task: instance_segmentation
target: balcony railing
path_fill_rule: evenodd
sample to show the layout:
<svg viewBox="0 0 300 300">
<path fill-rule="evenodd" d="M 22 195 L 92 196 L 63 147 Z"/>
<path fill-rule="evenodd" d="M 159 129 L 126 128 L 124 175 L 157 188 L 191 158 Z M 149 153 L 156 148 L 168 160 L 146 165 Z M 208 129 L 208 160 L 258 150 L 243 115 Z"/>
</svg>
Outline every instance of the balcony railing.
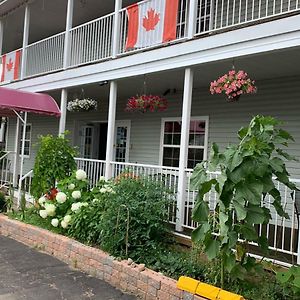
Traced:
<svg viewBox="0 0 300 300">
<path fill-rule="evenodd" d="M 118 14 L 112 13 L 96 19 L 71 29 L 68 34 L 70 48 L 65 58 L 65 38 L 66 32 L 61 33 L 29 45 L 25 48 L 26 70 L 23 77 L 29 77 L 63 69 L 64 65 L 68 68 L 90 63 L 101 61 L 112 57 L 113 41 L 114 32 L 118 35 L 118 39 L 115 39 L 117 44 L 117 55 L 121 55 L 134 51 L 140 51 L 145 48 L 154 47 L 148 46 L 128 50 L 125 46 L 127 37 L 128 27 L 128 20 L 126 8 L 122 8 Z M 272 20 L 273 18 L 300 11 L 300 0 L 196 0 L 196 8 L 197 11 L 195 19 L 191 17 L 189 0 L 179 0 L 177 22 L 176 39 L 172 43 L 212 32 L 216 32 L 227 29 L 229 30 L 241 25 L 254 23 Z M 114 21 L 117 14 L 119 18 L 119 30 L 114 30 Z M 188 26 L 190 22 L 194 22 L 193 26 Z M 187 32 L 193 28 L 193 32 Z M 64 59 L 68 60 L 65 64 L 64 64 Z"/>
</svg>

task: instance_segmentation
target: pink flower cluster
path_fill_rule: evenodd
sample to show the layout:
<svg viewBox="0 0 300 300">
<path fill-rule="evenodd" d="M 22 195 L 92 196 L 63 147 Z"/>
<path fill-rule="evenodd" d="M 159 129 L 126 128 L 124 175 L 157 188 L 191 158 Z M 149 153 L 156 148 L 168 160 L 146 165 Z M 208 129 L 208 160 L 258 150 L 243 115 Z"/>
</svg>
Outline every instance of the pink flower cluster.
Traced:
<svg viewBox="0 0 300 300">
<path fill-rule="evenodd" d="M 128 101 L 125 110 L 129 112 L 136 112 L 136 111 L 144 113 L 148 111 L 152 112 L 157 111 L 164 111 L 167 109 L 168 105 L 167 100 L 159 96 L 149 95 L 138 95 L 135 97 L 131 97 Z"/>
<path fill-rule="evenodd" d="M 240 95 L 245 94 L 256 93 L 257 89 L 254 84 L 255 82 L 249 78 L 247 73 L 241 70 L 239 71 L 232 70 L 227 73 L 221 77 L 217 80 L 211 82 L 210 86 L 210 90 L 211 94 L 218 94 L 225 93 L 228 99 L 232 99 Z"/>
</svg>

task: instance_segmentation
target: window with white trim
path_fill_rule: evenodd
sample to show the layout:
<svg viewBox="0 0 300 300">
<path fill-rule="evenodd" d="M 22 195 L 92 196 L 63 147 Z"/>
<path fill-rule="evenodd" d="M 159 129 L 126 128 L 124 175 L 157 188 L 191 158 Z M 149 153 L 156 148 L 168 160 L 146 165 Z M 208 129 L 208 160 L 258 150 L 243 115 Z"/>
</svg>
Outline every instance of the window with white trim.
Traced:
<svg viewBox="0 0 300 300">
<path fill-rule="evenodd" d="M 32 128 L 31 124 L 27 124 L 26 127 L 25 142 L 24 155 L 26 156 L 30 156 L 31 140 L 31 132 Z M 23 125 L 21 126 L 20 137 L 20 147 L 19 154 L 21 155 L 22 150 L 23 132 Z"/>
<path fill-rule="evenodd" d="M 163 120 L 162 125 L 162 157 L 161 161 L 163 166 L 179 167 L 180 142 L 181 136 L 181 121 L 177 120 Z M 194 168 L 196 164 L 202 162 L 206 157 L 207 141 L 207 133 L 208 119 L 201 119 L 193 118 L 190 123 L 189 138 L 188 155 L 187 168 Z"/>
</svg>

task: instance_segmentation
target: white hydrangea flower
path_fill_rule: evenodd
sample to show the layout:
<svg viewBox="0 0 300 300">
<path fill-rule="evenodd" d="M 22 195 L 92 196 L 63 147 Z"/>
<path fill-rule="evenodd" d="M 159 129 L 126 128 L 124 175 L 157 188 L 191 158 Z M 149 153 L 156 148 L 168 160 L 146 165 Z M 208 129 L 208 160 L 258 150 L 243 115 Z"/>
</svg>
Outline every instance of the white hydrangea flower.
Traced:
<svg viewBox="0 0 300 300">
<path fill-rule="evenodd" d="M 106 193 L 107 191 L 108 190 L 104 187 L 103 186 L 100 190 L 100 193 Z"/>
<path fill-rule="evenodd" d="M 110 187 L 107 187 L 106 190 L 108 193 L 112 193 L 113 191 L 114 190 Z"/>
<path fill-rule="evenodd" d="M 55 216 L 56 206 L 54 204 L 46 203 L 45 205 L 45 209 L 48 215 L 51 216 Z"/>
<path fill-rule="evenodd" d="M 67 223 L 69 224 L 72 218 L 70 215 L 66 215 L 63 220 Z"/>
<path fill-rule="evenodd" d="M 99 199 L 95 198 L 91 201 L 94 203 L 100 202 L 99 201 Z"/>
<path fill-rule="evenodd" d="M 83 202 L 82 204 L 81 202 L 81 206 L 87 207 L 88 205 L 88 203 L 87 202 Z"/>
<path fill-rule="evenodd" d="M 40 210 L 39 213 L 40 217 L 44 219 L 46 219 L 48 216 L 48 214 L 46 210 Z"/>
<path fill-rule="evenodd" d="M 100 177 L 99 181 L 102 182 L 100 181 L 105 181 L 105 177 L 104 176 L 100 176 Z"/>
<path fill-rule="evenodd" d="M 67 195 L 65 193 L 61 192 L 59 192 L 58 194 L 57 192 L 56 199 L 58 203 L 64 203 L 67 199 Z"/>
<path fill-rule="evenodd" d="M 75 199 L 77 199 L 81 198 L 81 192 L 79 191 L 73 191 L 72 193 L 72 197 Z"/>
<path fill-rule="evenodd" d="M 69 184 L 68 189 L 70 190 L 74 190 L 75 186 L 75 184 Z"/>
<path fill-rule="evenodd" d="M 51 225 L 54 227 L 58 227 L 59 223 L 59 220 L 56 218 L 55 218 L 51 220 Z"/>
<path fill-rule="evenodd" d="M 67 223 L 63 220 L 61 222 L 61 227 L 65 229 L 67 228 L 69 224 Z"/>
<path fill-rule="evenodd" d="M 81 202 L 76 202 L 78 203 L 73 203 L 71 206 L 71 211 L 75 212 L 79 210 L 81 207 Z"/>
<path fill-rule="evenodd" d="M 41 197 L 40 197 L 38 201 L 39 205 L 44 206 L 45 203 L 47 199 L 43 196 Z"/>
<path fill-rule="evenodd" d="M 85 180 L 87 177 L 87 175 L 85 171 L 81 169 L 80 169 L 76 171 L 76 179 L 79 180 Z"/>
</svg>

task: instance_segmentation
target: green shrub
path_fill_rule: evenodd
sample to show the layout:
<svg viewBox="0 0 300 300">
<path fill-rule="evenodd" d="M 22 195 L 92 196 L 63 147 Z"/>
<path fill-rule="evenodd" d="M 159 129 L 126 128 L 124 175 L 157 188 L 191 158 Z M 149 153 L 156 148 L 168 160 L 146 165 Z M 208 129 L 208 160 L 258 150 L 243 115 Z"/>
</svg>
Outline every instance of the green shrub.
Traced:
<svg viewBox="0 0 300 300">
<path fill-rule="evenodd" d="M 159 246 L 166 237 L 168 230 L 166 222 L 168 213 L 167 209 L 169 204 L 167 191 L 159 183 L 144 179 L 138 179 L 128 178 L 122 179 L 114 187 L 115 193 L 111 193 L 101 221 L 102 231 L 102 239 L 101 244 L 104 249 L 117 256 L 125 256 L 129 255 L 134 259 L 146 249 L 149 251 L 154 250 Z"/>
<path fill-rule="evenodd" d="M 50 135 L 45 136 L 41 136 L 39 142 L 39 147 L 34 166 L 34 176 L 32 182 L 31 193 L 36 199 L 40 197 L 52 188 L 54 188 L 56 182 L 61 180 L 65 178 L 70 175 L 76 168 L 76 164 L 74 158 L 77 152 L 74 148 L 70 146 L 69 141 L 65 138 L 61 137 L 57 137 Z"/>
<path fill-rule="evenodd" d="M 1 192 L 0 193 L 0 212 L 5 212 L 6 210 L 6 203 L 5 194 Z"/>
</svg>

